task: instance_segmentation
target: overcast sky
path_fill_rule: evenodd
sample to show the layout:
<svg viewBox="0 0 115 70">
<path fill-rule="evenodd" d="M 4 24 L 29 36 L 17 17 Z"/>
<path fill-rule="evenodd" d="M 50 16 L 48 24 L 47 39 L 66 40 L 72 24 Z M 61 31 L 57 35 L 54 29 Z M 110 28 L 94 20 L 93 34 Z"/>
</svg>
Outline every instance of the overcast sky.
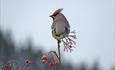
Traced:
<svg viewBox="0 0 115 70">
<path fill-rule="evenodd" d="M 63 48 L 61 48 L 62 50 L 62 54 L 65 58 L 68 62 L 68 60 L 77 64 L 82 61 L 86 61 L 90 63 L 89 64 L 93 63 L 94 60 L 97 59 L 100 61 L 101 66 L 105 68 L 109 68 L 111 65 L 115 64 L 115 36 L 114 31 L 115 25 L 114 27 L 115 21 L 115 17 L 114 19 L 115 13 L 115 4 L 114 0 L 0 0 L 1 4 L 0 5 L 0 11 L 1 15 L 0 20 L 0 24 L 3 29 L 11 29 L 14 37 L 14 41 L 15 39 L 17 43 L 26 41 L 26 40 L 29 36 L 33 40 L 36 45 L 41 45 L 44 47 L 39 47 L 45 50 L 47 52 L 50 50 L 56 50 L 57 47 L 56 40 L 53 39 L 51 35 L 51 29 L 52 19 L 48 16 L 51 15 L 56 9 L 61 8 L 65 9 L 62 12 L 67 18 L 71 26 L 71 30 L 76 30 L 76 34 L 78 38 L 77 41 L 76 39 L 77 44 L 76 48 L 73 48 L 73 52 L 71 53 L 63 52 Z M 38 49 L 40 48 L 38 47 L 34 47 Z"/>
</svg>

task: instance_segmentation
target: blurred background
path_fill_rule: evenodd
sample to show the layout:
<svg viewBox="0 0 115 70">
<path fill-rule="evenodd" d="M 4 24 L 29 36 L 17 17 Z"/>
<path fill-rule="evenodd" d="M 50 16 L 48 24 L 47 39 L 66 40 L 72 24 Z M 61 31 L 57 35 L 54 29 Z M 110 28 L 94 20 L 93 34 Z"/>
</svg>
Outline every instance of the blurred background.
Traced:
<svg viewBox="0 0 115 70">
<path fill-rule="evenodd" d="M 53 50 L 57 51 L 57 45 L 56 40 L 53 39 L 51 35 L 51 29 L 52 19 L 48 16 L 51 15 L 56 9 L 61 8 L 65 9 L 61 12 L 65 15 L 69 22 L 71 26 L 71 31 L 74 30 L 76 31 L 76 35 L 78 39 L 76 41 L 76 47 L 75 49 L 74 47 L 72 52 L 67 52 L 63 51 L 64 47 L 61 47 L 61 51 L 62 59 L 61 70 L 115 70 L 115 0 L 48 0 L 0 0 L 0 70 L 1 70 L 2 64 L 6 63 L 10 61 L 15 60 L 20 64 L 23 64 L 27 59 L 31 58 L 33 62 L 32 65 L 33 66 L 29 69 L 24 68 L 26 69 L 23 70 L 46 70 L 51 69 L 41 63 L 40 58 L 43 54 L 45 54 L 51 50 Z M 57 70 L 59 69 L 53 68 Z"/>
</svg>

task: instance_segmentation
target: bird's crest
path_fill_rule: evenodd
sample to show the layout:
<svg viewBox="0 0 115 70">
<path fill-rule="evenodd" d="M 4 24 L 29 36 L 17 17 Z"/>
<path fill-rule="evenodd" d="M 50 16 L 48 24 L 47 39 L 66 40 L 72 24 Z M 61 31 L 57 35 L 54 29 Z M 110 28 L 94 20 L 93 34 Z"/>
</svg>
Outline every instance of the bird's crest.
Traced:
<svg viewBox="0 0 115 70">
<path fill-rule="evenodd" d="M 64 8 L 60 8 L 56 10 L 51 16 L 54 16 L 61 12 L 63 9 Z"/>
</svg>

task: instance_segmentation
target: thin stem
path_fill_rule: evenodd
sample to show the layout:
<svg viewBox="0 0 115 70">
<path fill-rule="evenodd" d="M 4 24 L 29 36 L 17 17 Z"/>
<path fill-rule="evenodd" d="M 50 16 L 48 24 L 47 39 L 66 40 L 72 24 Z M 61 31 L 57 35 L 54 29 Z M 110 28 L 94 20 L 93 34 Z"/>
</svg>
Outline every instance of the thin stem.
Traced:
<svg viewBox="0 0 115 70">
<path fill-rule="evenodd" d="M 60 47 L 60 40 L 57 40 L 58 48 L 59 60 L 61 64 L 61 58 Z"/>
</svg>

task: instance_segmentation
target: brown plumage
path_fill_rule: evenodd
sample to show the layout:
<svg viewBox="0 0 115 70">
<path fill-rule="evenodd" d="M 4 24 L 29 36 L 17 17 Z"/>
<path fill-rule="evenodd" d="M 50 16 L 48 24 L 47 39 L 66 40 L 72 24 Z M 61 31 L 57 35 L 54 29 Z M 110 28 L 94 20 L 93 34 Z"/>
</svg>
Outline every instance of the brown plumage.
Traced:
<svg viewBox="0 0 115 70">
<path fill-rule="evenodd" d="M 68 20 L 66 18 L 61 12 L 63 9 L 61 8 L 57 10 L 49 17 L 52 17 L 53 21 L 51 28 L 52 30 L 52 34 L 54 38 L 59 40 L 60 39 L 61 39 L 65 37 L 69 35 L 68 34 L 70 33 L 70 26 Z"/>
</svg>

